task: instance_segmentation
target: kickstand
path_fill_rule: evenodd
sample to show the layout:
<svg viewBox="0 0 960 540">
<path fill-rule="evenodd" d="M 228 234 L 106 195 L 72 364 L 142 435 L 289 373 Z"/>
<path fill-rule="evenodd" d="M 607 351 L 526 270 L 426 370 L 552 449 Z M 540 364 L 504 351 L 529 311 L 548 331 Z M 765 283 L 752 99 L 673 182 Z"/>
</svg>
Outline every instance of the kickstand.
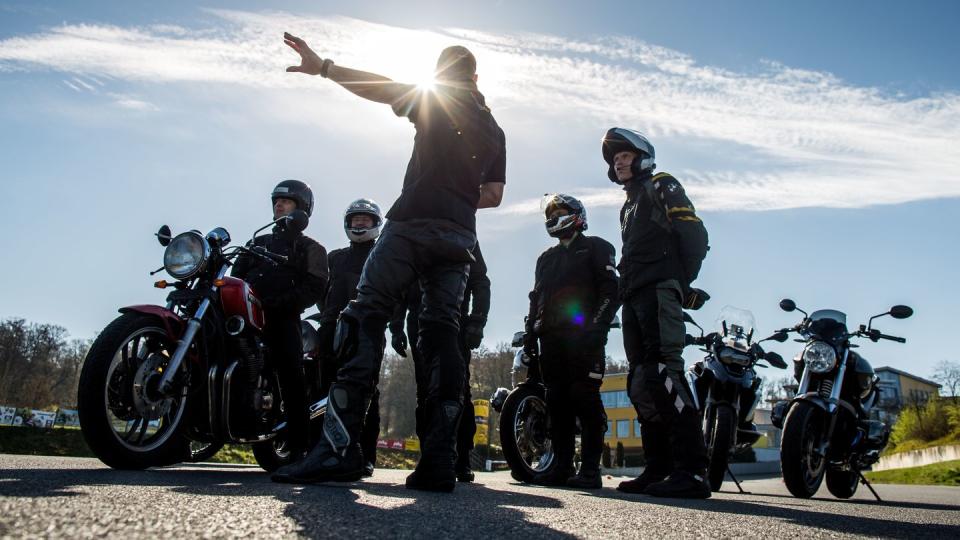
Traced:
<svg viewBox="0 0 960 540">
<path fill-rule="evenodd" d="M 868 480 L 864 476 L 861 471 L 857 470 L 860 480 L 871 492 L 874 496 L 878 502 L 883 502 Z"/>
<path fill-rule="evenodd" d="M 747 494 L 749 493 L 742 489 L 741 485 L 736 477 L 728 465 L 727 468 L 727 472 L 731 478 L 732 478 L 741 494 Z"/>
</svg>

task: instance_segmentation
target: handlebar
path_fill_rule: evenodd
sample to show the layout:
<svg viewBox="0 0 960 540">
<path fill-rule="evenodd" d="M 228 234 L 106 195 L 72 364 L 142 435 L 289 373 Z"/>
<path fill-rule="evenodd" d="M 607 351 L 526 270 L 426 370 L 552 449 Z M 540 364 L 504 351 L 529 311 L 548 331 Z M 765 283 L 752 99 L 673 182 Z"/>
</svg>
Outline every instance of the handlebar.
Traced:
<svg viewBox="0 0 960 540">
<path fill-rule="evenodd" d="M 895 336 L 883 334 L 879 330 L 873 329 L 862 333 L 864 336 L 869 338 L 871 341 L 876 342 L 882 339 L 888 340 L 900 343 L 905 343 L 906 339 L 902 337 Z"/>
</svg>

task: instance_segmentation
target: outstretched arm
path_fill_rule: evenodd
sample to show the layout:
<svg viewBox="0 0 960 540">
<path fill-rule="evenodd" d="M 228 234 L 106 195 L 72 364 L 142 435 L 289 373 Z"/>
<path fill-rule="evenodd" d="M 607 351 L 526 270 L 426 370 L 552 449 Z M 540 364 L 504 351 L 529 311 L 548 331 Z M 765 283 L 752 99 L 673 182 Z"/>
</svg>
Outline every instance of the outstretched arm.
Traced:
<svg viewBox="0 0 960 540">
<path fill-rule="evenodd" d="M 284 42 L 301 56 L 301 65 L 287 67 L 286 71 L 304 73 L 310 75 L 318 75 L 322 74 L 362 98 L 381 103 L 393 104 L 410 92 L 413 87 L 410 85 L 398 83 L 386 77 L 376 74 L 335 65 L 331 60 L 321 58 L 308 46 L 304 40 L 285 32 L 284 37 Z M 326 62 L 326 72 L 322 73 Z"/>
</svg>

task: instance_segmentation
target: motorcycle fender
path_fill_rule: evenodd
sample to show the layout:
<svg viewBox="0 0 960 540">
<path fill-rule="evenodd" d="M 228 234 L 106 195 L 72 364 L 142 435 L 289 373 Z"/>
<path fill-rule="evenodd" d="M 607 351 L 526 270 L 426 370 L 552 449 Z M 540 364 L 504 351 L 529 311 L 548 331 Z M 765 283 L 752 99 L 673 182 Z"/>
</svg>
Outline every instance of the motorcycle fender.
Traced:
<svg viewBox="0 0 960 540">
<path fill-rule="evenodd" d="M 686 371 L 685 375 L 687 379 L 688 384 L 693 402 L 696 409 L 702 412 L 701 401 L 698 394 L 697 385 L 698 378 L 696 373 L 691 369 Z"/>
<path fill-rule="evenodd" d="M 175 341 L 179 339 L 183 332 L 184 322 L 182 318 L 172 311 L 163 306 L 153 305 L 134 305 L 121 308 L 118 311 L 123 314 L 128 313 L 140 313 L 155 316 L 161 319 L 168 336 Z"/>
<path fill-rule="evenodd" d="M 828 401 L 819 396 L 817 393 L 811 392 L 796 397 L 791 401 L 791 405 L 801 401 L 805 401 L 814 405 L 822 409 L 825 413 L 830 413 L 830 409 Z"/>
</svg>

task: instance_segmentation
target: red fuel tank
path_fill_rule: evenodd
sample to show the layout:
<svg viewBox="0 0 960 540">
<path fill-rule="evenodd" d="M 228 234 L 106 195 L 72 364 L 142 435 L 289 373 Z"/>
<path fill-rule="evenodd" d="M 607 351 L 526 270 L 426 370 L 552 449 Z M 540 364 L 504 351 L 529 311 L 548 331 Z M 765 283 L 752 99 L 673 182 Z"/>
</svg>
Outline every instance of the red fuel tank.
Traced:
<svg viewBox="0 0 960 540">
<path fill-rule="evenodd" d="M 235 315 L 242 317 L 246 324 L 252 325 L 257 331 L 262 331 L 264 324 L 264 314 L 261 303 L 252 288 L 243 280 L 233 277 L 222 277 L 224 283 L 220 288 L 220 296 L 225 316 L 228 318 Z"/>
</svg>

